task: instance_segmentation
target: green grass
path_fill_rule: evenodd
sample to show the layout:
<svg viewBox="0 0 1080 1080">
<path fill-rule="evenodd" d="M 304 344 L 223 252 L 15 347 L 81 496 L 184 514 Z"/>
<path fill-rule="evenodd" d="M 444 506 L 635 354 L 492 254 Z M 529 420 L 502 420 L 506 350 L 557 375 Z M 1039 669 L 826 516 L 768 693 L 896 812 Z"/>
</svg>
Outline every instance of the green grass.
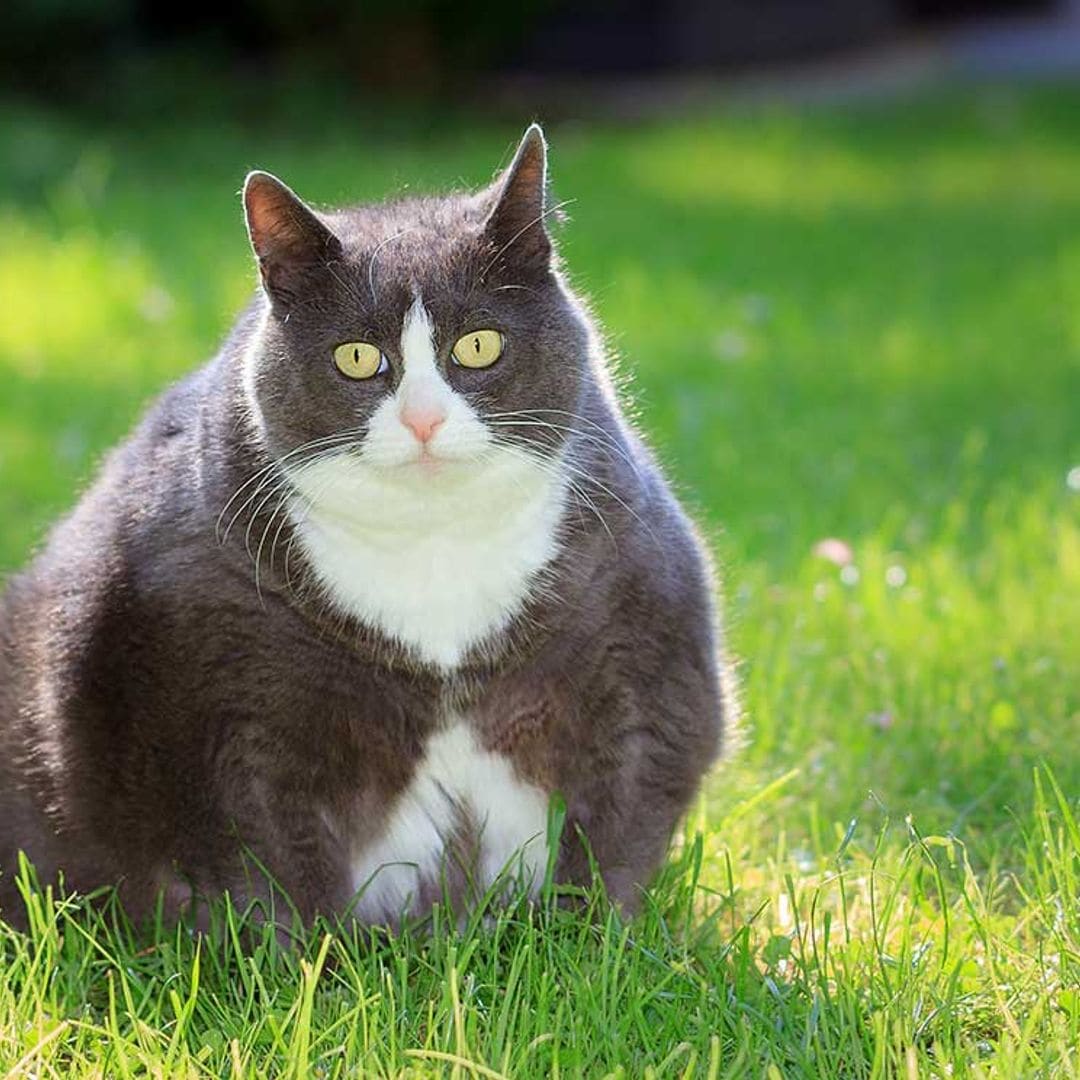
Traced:
<svg viewBox="0 0 1080 1080">
<path fill-rule="evenodd" d="M 623 926 L 597 902 L 591 917 L 522 906 L 472 926 L 398 938 L 315 934 L 294 954 L 260 938 L 241 949 L 234 922 L 201 946 L 173 930 L 135 941 L 118 919 L 39 899 L 30 937 L 0 931 L 0 1066 L 22 1076 L 886 1077 L 1080 1076 L 1080 496 L 1066 481 L 1080 461 L 1080 90 L 951 90 L 899 104 L 724 116 L 634 127 L 553 126 L 555 193 L 575 199 L 561 242 L 575 282 L 593 297 L 647 429 L 713 543 L 725 571 L 730 642 L 740 659 L 747 741 L 738 758 L 714 772 L 641 919 Z M 0 125 L 0 568 L 15 568 L 157 389 L 207 356 L 254 282 L 235 195 L 246 167 L 267 167 L 319 202 L 486 179 L 518 131 L 488 122 L 327 114 L 224 124 L 189 116 L 116 127 L 12 105 Z M 855 559 L 845 574 L 813 550 L 827 536 L 845 540 Z"/>
</svg>

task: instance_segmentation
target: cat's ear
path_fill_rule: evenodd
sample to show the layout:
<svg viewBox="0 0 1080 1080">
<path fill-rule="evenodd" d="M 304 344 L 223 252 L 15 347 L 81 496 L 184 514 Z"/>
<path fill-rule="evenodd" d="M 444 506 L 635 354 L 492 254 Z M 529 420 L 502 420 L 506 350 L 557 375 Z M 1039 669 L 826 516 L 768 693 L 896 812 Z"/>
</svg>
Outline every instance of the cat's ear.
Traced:
<svg viewBox="0 0 1080 1080">
<path fill-rule="evenodd" d="M 313 271 L 339 256 L 341 249 L 338 238 L 289 187 L 269 173 L 254 170 L 245 178 L 243 200 L 249 238 L 256 257 L 265 290 L 275 306 L 286 308 L 300 296 Z"/>
<path fill-rule="evenodd" d="M 516 267 L 524 266 L 538 270 L 547 270 L 551 264 L 552 246 L 545 222 L 547 214 L 547 150 L 545 138 L 539 125 L 534 123 L 526 131 L 510 164 L 489 190 L 494 203 L 485 224 L 485 229 L 499 256 Z"/>
</svg>

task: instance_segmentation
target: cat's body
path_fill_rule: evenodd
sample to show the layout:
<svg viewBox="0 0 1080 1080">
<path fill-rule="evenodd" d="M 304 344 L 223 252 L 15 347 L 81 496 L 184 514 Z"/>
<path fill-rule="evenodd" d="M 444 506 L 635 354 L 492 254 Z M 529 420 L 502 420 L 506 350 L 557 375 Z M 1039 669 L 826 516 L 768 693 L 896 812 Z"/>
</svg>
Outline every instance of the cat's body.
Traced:
<svg viewBox="0 0 1080 1080">
<path fill-rule="evenodd" d="M 80 889 L 116 882 L 134 913 L 147 912 L 161 890 L 171 911 L 183 906 L 191 892 L 264 896 L 263 865 L 304 916 L 353 913 L 373 923 L 422 912 L 442 893 L 457 901 L 482 893 L 503 870 L 537 888 L 547 863 L 547 800 L 556 791 L 566 800 L 568 824 L 556 862 L 561 880 L 588 881 L 584 835 L 613 896 L 629 905 L 662 858 L 671 830 L 719 747 L 724 706 L 707 559 L 648 453 L 621 419 L 590 324 L 554 270 L 543 226 L 543 141 L 531 131 L 505 177 L 486 193 L 314 217 L 269 177 L 249 180 L 245 204 L 265 287 L 212 362 L 164 395 L 0 604 L 0 912 L 19 916 L 11 874 L 22 849 L 44 875 Z M 379 372 L 345 379 L 327 359 L 340 342 L 378 343 Z M 499 359 L 482 370 L 458 364 L 459 345 L 479 326 L 497 326 Z"/>
</svg>

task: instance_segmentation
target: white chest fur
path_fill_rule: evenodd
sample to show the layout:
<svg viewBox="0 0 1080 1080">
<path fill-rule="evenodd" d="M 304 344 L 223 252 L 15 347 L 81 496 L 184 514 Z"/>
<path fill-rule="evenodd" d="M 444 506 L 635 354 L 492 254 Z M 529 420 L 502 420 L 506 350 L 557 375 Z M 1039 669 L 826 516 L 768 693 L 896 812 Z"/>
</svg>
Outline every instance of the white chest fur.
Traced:
<svg viewBox="0 0 1080 1080">
<path fill-rule="evenodd" d="M 331 604 L 415 650 L 424 660 L 449 670 L 459 663 L 468 649 L 505 626 L 521 608 L 535 582 L 536 574 L 558 552 L 557 531 L 565 495 L 556 477 L 522 455 L 494 450 L 484 462 L 441 464 L 442 475 L 385 475 L 344 456 L 325 460 L 298 470 L 293 480 L 300 493 L 292 507 L 302 543 Z"/>
<path fill-rule="evenodd" d="M 519 875 L 535 890 L 542 882 L 546 861 L 547 798 L 541 790 L 517 778 L 509 761 L 480 747 L 469 727 L 459 719 L 430 739 L 423 759 L 406 790 L 398 798 L 378 839 L 356 854 L 353 863 L 353 884 L 359 895 L 355 913 L 368 922 L 387 922 L 408 911 L 423 886 L 438 882 L 447 841 L 466 815 L 478 830 L 478 864 L 471 869 L 474 889 L 481 895 L 504 871 L 510 881 Z"/>
</svg>

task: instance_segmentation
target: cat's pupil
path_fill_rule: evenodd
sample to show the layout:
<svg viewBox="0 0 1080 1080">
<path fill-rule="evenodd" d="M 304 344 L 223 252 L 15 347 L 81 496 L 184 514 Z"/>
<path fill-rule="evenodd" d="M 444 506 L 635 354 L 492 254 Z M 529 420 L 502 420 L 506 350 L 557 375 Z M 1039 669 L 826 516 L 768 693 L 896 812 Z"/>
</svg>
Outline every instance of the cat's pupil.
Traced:
<svg viewBox="0 0 1080 1080">
<path fill-rule="evenodd" d="M 359 362 L 359 352 L 358 348 L 354 348 L 354 362 L 358 364 Z"/>
<path fill-rule="evenodd" d="M 474 348 L 477 354 L 479 354 L 481 350 L 479 337 L 474 337 Z"/>
</svg>

